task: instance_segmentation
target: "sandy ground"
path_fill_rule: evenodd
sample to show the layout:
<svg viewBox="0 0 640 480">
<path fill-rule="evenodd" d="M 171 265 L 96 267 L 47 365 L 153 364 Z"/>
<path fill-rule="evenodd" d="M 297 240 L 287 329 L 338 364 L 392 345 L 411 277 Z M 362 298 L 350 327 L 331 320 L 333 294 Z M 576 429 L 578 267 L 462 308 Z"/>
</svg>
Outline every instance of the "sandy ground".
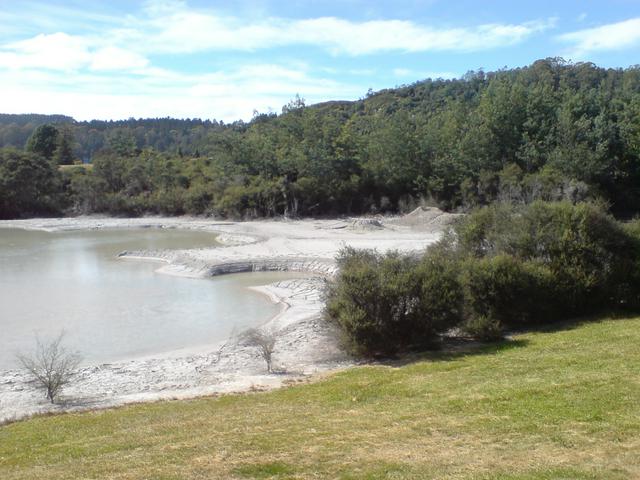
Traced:
<svg viewBox="0 0 640 480">
<path fill-rule="evenodd" d="M 322 320 L 322 290 L 327 278 L 336 272 L 334 257 L 342 247 L 373 248 L 380 250 L 420 251 L 441 237 L 442 230 L 457 217 L 434 209 L 418 209 L 403 217 L 356 218 L 324 220 L 225 222 L 190 217 L 125 219 L 94 217 L 0 221 L 0 228 L 19 228 L 52 231 L 115 228 L 181 228 L 216 232 L 223 247 L 164 251 L 139 251 L 123 252 L 120 257 L 127 260 L 156 259 L 165 262 L 158 271 L 168 274 L 193 277 L 205 277 L 219 274 L 263 270 L 311 272 L 322 276 L 283 281 L 270 285 L 253 287 L 283 306 L 281 312 L 263 327 L 278 336 L 273 359 L 278 373 L 267 374 L 265 364 L 257 349 L 236 338 L 205 349 L 180 350 L 160 355 L 114 363 L 87 366 L 80 369 L 62 395 L 57 405 L 49 404 L 33 382 L 20 370 L 0 371 L 0 422 L 38 413 L 108 407 L 127 403 L 273 388 L 301 380 L 311 375 L 345 367 L 354 363 L 339 349 L 336 332 Z"/>
</svg>

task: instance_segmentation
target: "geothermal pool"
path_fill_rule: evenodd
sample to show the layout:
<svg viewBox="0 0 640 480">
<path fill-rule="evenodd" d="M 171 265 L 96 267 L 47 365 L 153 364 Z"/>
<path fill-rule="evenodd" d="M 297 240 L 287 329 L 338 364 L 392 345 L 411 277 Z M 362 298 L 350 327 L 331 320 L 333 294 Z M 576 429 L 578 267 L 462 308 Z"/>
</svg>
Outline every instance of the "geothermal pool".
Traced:
<svg viewBox="0 0 640 480">
<path fill-rule="evenodd" d="M 209 279 L 192 279 L 165 275 L 154 272 L 161 265 L 154 262 L 117 259 L 117 254 L 124 250 L 216 247 L 215 233 L 172 229 L 120 229 L 62 232 L 47 232 L 0 228 L 0 370 L 18 366 L 14 355 L 33 351 L 36 335 L 45 340 L 65 331 L 65 342 L 70 349 L 78 351 L 86 363 L 107 362 L 209 345 L 225 339 L 235 330 L 240 330 L 263 323 L 279 312 L 279 307 L 260 294 L 249 290 L 247 286 L 265 284 L 293 276 L 281 273 L 251 273 L 222 276 Z"/>
</svg>

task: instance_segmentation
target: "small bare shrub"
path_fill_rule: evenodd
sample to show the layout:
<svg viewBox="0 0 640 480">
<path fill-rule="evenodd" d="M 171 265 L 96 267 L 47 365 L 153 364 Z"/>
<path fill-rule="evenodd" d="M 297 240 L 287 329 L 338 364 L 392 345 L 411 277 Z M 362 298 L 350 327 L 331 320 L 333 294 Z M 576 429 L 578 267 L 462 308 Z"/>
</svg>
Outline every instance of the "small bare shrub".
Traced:
<svg viewBox="0 0 640 480">
<path fill-rule="evenodd" d="M 63 343 L 64 333 L 60 333 L 56 338 L 47 343 L 43 343 L 38 337 L 36 340 L 37 344 L 36 349 L 33 355 L 18 354 L 17 357 L 24 369 L 34 378 L 41 388 L 46 391 L 46 395 L 50 402 L 54 403 L 62 389 L 70 380 L 81 360 L 80 356 L 67 350 Z"/>
<path fill-rule="evenodd" d="M 262 357 L 265 361 L 267 366 L 267 370 L 269 373 L 273 373 L 272 358 L 275 349 L 276 339 L 276 335 L 275 331 L 271 330 L 266 331 L 253 328 L 248 330 L 240 336 L 246 345 L 253 346 L 258 348 Z"/>
</svg>

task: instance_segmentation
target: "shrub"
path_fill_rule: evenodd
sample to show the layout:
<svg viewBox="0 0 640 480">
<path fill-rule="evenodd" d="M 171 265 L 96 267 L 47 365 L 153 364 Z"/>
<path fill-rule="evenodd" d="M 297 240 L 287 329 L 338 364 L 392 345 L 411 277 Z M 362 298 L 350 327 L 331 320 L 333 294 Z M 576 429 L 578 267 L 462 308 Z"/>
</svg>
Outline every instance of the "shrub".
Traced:
<svg viewBox="0 0 640 480">
<path fill-rule="evenodd" d="M 413 273 L 414 280 L 413 285 L 416 290 L 415 295 L 417 302 L 414 314 L 415 330 L 422 331 L 427 344 L 432 342 L 435 335 L 457 325 L 462 319 L 463 295 L 462 285 L 459 280 L 460 268 L 459 263 L 449 250 L 441 246 L 435 246 L 427 251 Z"/>
<path fill-rule="evenodd" d="M 184 204 L 184 194 L 185 190 L 181 188 L 170 188 L 168 189 L 158 190 L 152 193 L 149 199 L 149 205 L 153 205 L 154 208 L 157 209 L 158 213 L 165 215 L 180 215 L 185 213 Z"/>
<path fill-rule="evenodd" d="M 630 310 L 636 310 L 640 309 L 640 220 L 635 219 L 624 226 L 625 233 L 629 236 L 631 246 L 626 256 L 628 260 L 622 264 L 622 271 L 619 276 L 618 288 L 614 295 L 616 301 L 622 308 Z"/>
<path fill-rule="evenodd" d="M 64 337 L 64 333 L 60 333 L 55 339 L 44 343 L 38 338 L 36 349 L 33 355 L 18 354 L 17 357 L 23 367 L 35 381 L 38 387 L 46 391 L 46 396 L 52 404 L 55 402 L 63 388 L 67 385 L 81 361 L 81 357 L 78 354 L 68 351 L 63 342 Z"/>
<path fill-rule="evenodd" d="M 273 354 L 275 350 L 275 346 L 277 339 L 277 332 L 274 330 L 261 330 L 253 328 L 244 332 L 240 337 L 246 345 L 256 347 L 259 351 L 266 364 L 268 373 L 273 373 Z"/>
<path fill-rule="evenodd" d="M 341 329 L 352 351 L 367 355 L 390 354 L 401 350 L 426 348 L 443 332 L 460 324 L 468 333 L 483 339 L 497 338 L 503 327 L 518 327 L 548 323 L 603 310 L 640 308 L 640 221 L 624 225 L 609 216 L 602 205 L 595 204 L 559 202 L 553 203 L 536 202 L 524 206 L 496 205 L 476 211 L 460 222 L 420 259 L 395 253 L 382 254 L 345 248 L 338 257 L 339 275 L 328 287 L 326 313 Z"/>
<path fill-rule="evenodd" d="M 337 279 L 330 285 L 327 296 L 326 311 L 329 317 L 339 325 L 344 334 L 346 344 L 355 352 L 366 355 L 389 354 L 401 348 L 407 327 L 405 318 L 410 300 L 411 290 L 406 283 L 407 277 L 406 269 L 413 270 L 412 260 L 408 257 L 401 257 L 394 253 L 383 256 L 373 251 L 359 251 L 348 247 L 340 252 L 337 260 L 340 270 Z"/>
<path fill-rule="evenodd" d="M 190 187 L 185 194 L 184 203 L 185 211 L 190 214 L 200 215 L 206 213 L 210 208 L 215 194 L 209 186 L 202 184 L 197 184 Z"/>
<path fill-rule="evenodd" d="M 554 305 L 558 304 L 552 297 L 553 276 L 548 268 L 531 262 L 525 262 L 508 255 L 502 254 L 494 257 L 479 259 L 470 259 L 464 262 L 461 277 L 464 294 L 466 325 L 472 325 L 479 319 L 483 319 L 483 323 L 492 322 L 496 325 L 519 326 L 545 322 L 554 315 Z"/>
<path fill-rule="evenodd" d="M 394 252 L 382 255 L 372 251 L 347 248 L 340 252 L 338 259 L 340 271 L 336 279 L 330 283 L 327 296 L 326 313 L 331 320 L 338 324 L 344 334 L 346 343 L 354 352 L 370 356 L 391 354 L 401 350 L 424 347 L 433 343 L 438 333 L 457 323 L 460 319 L 459 308 L 462 296 L 457 279 L 455 263 L 439 252 L 428 255 L 420 261 L 413 256 L 404 256 Z"/>
<path fill-rule="evenodd" d="M 463 325 L 463 329 L 465 332 L 473 337 L 483 341 L 491 341 L 503 338 L 503 325 L 496 319 L 484 316 L 473 316 L 466 319 Z"/>
<path fill-rule="evenodd" d="M 633 246 L 632 238 L 617 221 L 607 214 L 603 207 L 597 204 L 558 202 L 553 203 L 535 202 L 526 206 L 498 205 L 484 208 L 471 215 L 457 225 L 453 236 L 459 256 L 483 258 L 505 255 L 527 262 L 532 262 L 548 268 L 552 276 L 554 290 L 562 297 L 563 315 L 583 313 L 608 303 L 612 297 L 619 296 L 618 283 L 630 274 L 626 265 Z"/>
<path fill-rule="evenodd" d="M 0 218 L 14 218 L 27 215 L 42 214 L 50 215 L 59 213 L 62 199 L 59 190 L 61 184 L 58 171 L 44 158 L 32 153 L 23 152 L 12 149 L 0 149 Z"/>
</svg>

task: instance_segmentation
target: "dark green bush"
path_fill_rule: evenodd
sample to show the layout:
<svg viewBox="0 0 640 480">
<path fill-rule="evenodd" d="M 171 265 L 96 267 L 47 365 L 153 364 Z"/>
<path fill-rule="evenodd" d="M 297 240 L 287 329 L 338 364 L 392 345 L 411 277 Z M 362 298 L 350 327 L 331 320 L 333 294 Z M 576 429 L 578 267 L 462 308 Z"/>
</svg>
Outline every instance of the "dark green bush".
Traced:
<svg viewBox="0 0 640 480">
<path fill-rule="evenodd" d="M 640 309 L 640 220 L 635 220 L 624 225 L 625 232 L 630 238 L 631 247 L 625 252 L 620 252 L 625 256 L 627 261 L 623 263 L 617 284 L 617 290 L 614 294 L 615 302 L 625 309 L 636 311 Z"/>
<path fill-rule="evenodd" d="M 326 307 L 329 317 L 335 320 L 345 334 L 345 340 L 352 350 L 364 355 L 387 354 L 392 353 L 401 347 L 402 338 L 407 328 L 406 321 L 406 310 L 411 291 L 407 284 L 406 270 L 413 268 L 414 260 L 394 254 L 383 256 L 373 251 L 358 251 L 348 248 L 339 253 L 338 261 L 340 268 L 339 280 L 330 286 Z"/>
<path fill-rule="evenodd" d="M 498 340 L 503 338 L 503 326 L 499 321 L 493 318 L 484 316 L 469 316 L 464 322 L 462 326 L 463 330 L 466 334 L 483 341 L 489 341 Z"/>
<path fill-rule="evenodd" d="M 329 318 L 338 324 L 344 334 L 347 345 L 355 352 L 370 356 L 393 353 L 410 348 L 423 348 L 433 343 L 439 333 L 457 323 L 459 318 L 462 293 L 457 278 L 457 268 L 454 261 L 439 253 L 430 254 L 421 260 L 394 252 L 382 255 L 374 251 L 346 249 L 340 252 L 338 259 L 340 270 L 337 280 L 331 283 L 328 291 L 326 311 Z"/>
<path fill-rule="evenodd" d="M 185 190 L 178 188 L 169 188 L 154 192 L 153 194 L 149 196 L 149 205 L 156 209 L 157 213 L 165 215 L 181 215 L 185 213 L 184 203 L 184 198 Z"/>
<path fill-rule="evenodd" d="M 511 256 L 501 254 L 497 256 L 479 259 L 474 258 L 464 261 L 460 280 L 464 290 L 465 316 L 469 325 L 480 318 L 501 325 L 518 326 L 549 322 L 548 317 L 553 314 L 553 305 L 557 304 L 553 297 L 553 276 L 550 270 L 542 265 L 523 261 Z"/>
<path fill-rule="evenodd" d="M 633 243 L 632 236 L 599 205 L 587 203 L 573 204 L 566 202 L 535 202 L 526 206 L 498 205 L 484 208 L 466 218 L 455 227 L 456 248 L 459 256 L 480 258 L 507 255 L 519 260 L 543 265 L 551 271 L 554 290 L 562 297 L 561 310 L 557 314 L 566 315 L 584 313 L 610 301 L 611 297 L 618 295 L 618 283 L 629 274 L 627 266 Z"/>
<path fill-rule="evenodd" d="M 185 194 L 184 199 L 185 209 L 187 213 L 192 214 L 199 215 L 207 213 L 210 209 L 214 198 L 214 193 L 211 188 L 203 184 L 197 184 L 188 189 Z"/>
<path fill-rule="evenodd" d="M 59 175 L 55 167 L 45 158 L 33 153 L 24 152 L 13 149 L 0 149 L 0 218 L 12 218 L 29 215 L 40 214 L 59 214 L 62 200 L 59 190 L 61 184 Z"/>
<path fill-rule="evenodd" d="M 387 354 L 401 350 L 423 348 L 433 343 L 441 333 L 458 325 L 474 336 L 485 339 L 496 338 L 502 329 L 545 324 L 599 311 L 640 308 L 640 221 L 624 225 L 609 216 L 601 205 L 536 202 L 526 206 L 498 205 L 484 208 L 470 215 L 459 223 L 420 259 L 392 253 L 387 254 L 349 249 L 343 250 L 338 259 L 340 272 L 328 289 L 326 314 L 341 328 L 352 350 L 366 355 Z"/>
<path fill-rule="evenodd" d="M 417 301 L 414 311 L 414 321 L 416 325 L 421 325 L 431 343 L 435 334 L 446 330 L 458 324 L 461 318 L 464 297 L 461 282 L 459 281 L 460 269 L 459 263 L 449 250 L 437 245 L 428 250 L 413 272 L 413 279 L 411 283 L 416 292 L 415 297 Z"/>
</svg>

